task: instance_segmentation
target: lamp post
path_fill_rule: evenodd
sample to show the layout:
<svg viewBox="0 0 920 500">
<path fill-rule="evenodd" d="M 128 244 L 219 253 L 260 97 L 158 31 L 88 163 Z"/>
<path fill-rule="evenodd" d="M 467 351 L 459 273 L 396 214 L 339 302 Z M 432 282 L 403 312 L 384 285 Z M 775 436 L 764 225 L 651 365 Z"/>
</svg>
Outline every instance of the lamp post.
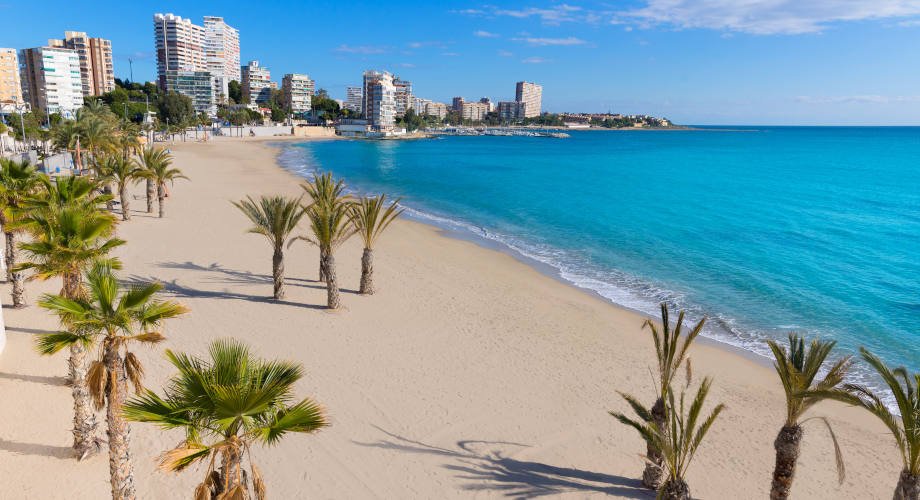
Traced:
<svg viewBox="0 0 920 500">
<path fill-rule="evenodd" d="M 19 114 L 21 123 L 21 129 L 23 141 L 23 152 L 27 151 L 26 150 L 27 139 L 26 134 L 26 130 L 24 126 L 24 119 L 23 115 L 25 110 L 25 105 L 23 104 L 21 108 L 17 105 L 17 110 L 20 110 Z"/>
</svg>

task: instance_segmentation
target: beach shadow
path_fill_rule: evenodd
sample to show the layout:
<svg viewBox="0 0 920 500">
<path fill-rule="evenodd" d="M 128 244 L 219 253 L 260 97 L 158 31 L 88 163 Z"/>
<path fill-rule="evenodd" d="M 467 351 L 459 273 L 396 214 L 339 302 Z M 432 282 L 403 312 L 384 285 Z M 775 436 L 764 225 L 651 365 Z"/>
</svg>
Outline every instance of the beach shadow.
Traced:
<svg viewBox="0 0 920 500">
<path fill-rule="evenodd" d="M 30 334 L 43 334 L 52 333 L 52 331 L 32 328 L 20 327 L 16 327 L 7 325 L 6 330 L 9 332 L 14 332 Z"/>
<path fill-rule="evenodd" d="M 270 284 L 274 281 L 270 275 L 254 273 L 244 271 L 229 269 L 217 263 L 213 263 L 206 266 L 186 261 L 188 262 L 183 263 L 175 262 L 161 262 L 156 265 L 163 268 L 216 273 L 222 276 L 208 281 L 214 283 L 239 284 Z M 320 290 L 326 290 L 326 285 L 316 280 L 285 276 L 285 285 Z M 340 288 L 340 292 L 352 294 L 358 294 L 357 290 Z"/>
<path fill-rule="evenodd" d="M 74 452 L 73 448 L 65 446 L 55 446 L 36 443 L 27 443 L 8 440 L 0 438 L 0 451 L 4 451 L 19 455 L 26 455 L 43 456 L 61 459 L 74 459 Z"/>
<path fill-rule="evenodd" d="M 164 290 L 172 294 L 177 297 L 194 298 L 209 298 L 241 300 L 258 303 L 275 304 L 308 309 L 323 310 L 327 310 L 327 306 L 293 302 L 285 300 L 276 300 L 270 297 L 251 295 L 226 291 L 218 291 L 202 290 L 178 284 L 176 280 L 168 281 L 161 280 L 151 277 L 143 277 L 134 275 L 123 281 L 129 285 L 141 285 L 153 282 L 158 282 L 162 285 Z"/>
<path fill-rule="evenodd" d="M 400 452 L 430 454 L 444 457 L 448 461 L 441 466 L 455 473 L 456 477 L 468 481 L 462 488 L 471 491 L 487 491 L 500 492 L 504 496 L 518 499 L 531 498 L 568 493 L 597 493 L 639 499 L 655 499 L 655 493 L 644 488 L 640 480 L 614 475 L 515 459 L 505 456 L 497 447 L 527 447 L 527 445 L 512 442 L 465 440 L 457 441 L 455 449 L 442 448 L 406 438 L 386 431 L 374 426 L 389 438 L 370 443 L 354 442 L 359 445 Z"/>
<path fill-rule="evenodd" d="M 0 379 L 12 380 L 43 384 L 53 386 L 67 386 L 67 378 L 65 377 L 42 376 L 0 372 Z"/>
</svg>

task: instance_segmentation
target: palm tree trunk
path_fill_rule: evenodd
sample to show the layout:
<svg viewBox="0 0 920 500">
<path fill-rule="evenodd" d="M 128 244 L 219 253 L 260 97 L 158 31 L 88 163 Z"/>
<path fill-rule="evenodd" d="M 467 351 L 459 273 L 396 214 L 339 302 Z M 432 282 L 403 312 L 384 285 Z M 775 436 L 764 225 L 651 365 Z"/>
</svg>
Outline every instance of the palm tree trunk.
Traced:
<svg viewBox="0 0 920 500">
<path fill-rule="evenodd" d="M 11 296 L 12 298 L 12 304 L 14 308 L 23 308 L 26 304 L 24 290 L 24 278 L 23 273 L 11 271 L 16 264 L 17 250 L 15 239 L 15 233 L 6 233 L 6 253 L 5 257 L 9 278 L 12 284 Z"/>
<path fill-rule="evenodd" d="M 912 474 L 907 470 L 902 470 L 893 496 L 893 500 L 916 500 L 920 499 L 920 475 Z"/>
<path fill-rule="evenodd" d="M 325 267 L 327 258 L 327 254 L 324 249 L 320 248 L 320 258 L 319 265 L 318 282 L 327 282 L 327 275 Z"/>
<path fill-rule="evenodd" d="M 105 343 L 104 363 L 112 379 L 106 390 L 107 403 L 106 410 L 109 451 L 110 479 L 113 500 L 134 500 L 136 497 L 133 474 L 133 466 L 130 454 L 130 428 L 122 414 L 122 410 L 128 389 L 124 361 L 117 346 L 110 342 Z"/>
<path fill-rule="evenodd" d="M 642 477 L 642 482 L 644 486 L 650 489 L 657 490 L 661 484 L 663 473 L 663 457 L 659 449 L 650 442 L 647 442 L 646 462 Z M 653 406 L 651 410 L 652 421 L 657 425 L 659 429 L 665 429 L 666 411 L 663 398 L 658 398 Z"/>
<path fill-rule="evenodd" d="M 226 447 L 221 459 L 222 464 L 220 468 L 221 480 L 220 488 L 225 492 L 229 492 L 238 486 L 245 487 L 243 472 L 241 469 L 242 465 L 242 455 L 240 447 L 231 445 Z"/>
<path fill-rule="evenodd" d="M 781 428 L 774 442 L 774 447 L 776 451 L 776 457 L 770 496 L 771 500 L 783 500 L 789 498 L 794 477 L 795 469 L 800 452 L 801 441 L 803 436 L 803 430 L 800 425 L 786 426 Z"/>
<path fill-rule="evenodd" d="M 7 281 L 12 281 L 12 268 L 14 264 L 13 255 L 15 248 L 15 235 L 11 232 L 4 232 L 5 240 L 5 255 L 4 255 L 7 277 Z M 6 221 L 3 222 L 4 228 L 6 225 Z"/>
<path fill-rule="evenodd" d="M 668 479 L 662 486 L 657 498 L 664 500 L 690 500 L 691 498 L 688 484 L 682 479 Z"/>
<path fill-rule="evenodd" d="M 106 182 L 103 186 L 102 190 L 103 194 L 108 195 L 113 195 L 113 191 L 110 183 Z M 106 201 L 106 207 L 109 212 L 114 211 L 114 204 L 113 200 Z"/>
<path fill-rule="evenodd" d="M 274 299 L 282 299 L 285 293 L 284 286 L 284 271 L 283 252 L 280 247 L 274 249 L 273 257 L 272 261 L 273 265 L 273 295 Z"/>
<path fill-rule="evenodd" d="M 373 250 L 370 248 L 364 248 L 361 261 L 362 267 L 362 272 L 359 291 L 361 294 L 372 295 L 375 291 L 373 277 Z"/>
<path fill-rule="evenodd" d="M 156 197 L 156 189 L 154 181 L 151 179 L 146 179 L 146 195 L 147 209 L 147 213 L 153 213 L 154 198 Z"/>
<path fill-rule="evenodd" d="M 163 183 L 159 183 L 157 187 L 157 193 L 159 213 L 159 218 L 165 218 L 165 187 Z"/>
<path fill-rule="evenodd" d="M 119 186 L 119 195 L 121 204 L 122 214 L 122 220 L 125 221 L 130 220 L 130 215 L 129 198 L 127 194 L 127 186 Z"/>
<path fill-rule="evenodd" d="M 99 451 L 100 444 L 95 435 L 96 421 L 87 382 L 86 351 L 83 345 L 79 343 L 73 343 L 70 347 L 70 356 L 68 360 L 69 375 L 74 403 L 73 435 L 74 439 L 73 445 L 77 458 L 81 460 Z M 68 273 L 63 276 L 64 285 L 63 294 L 66 298 L 73 299 L 78 298 L 80 285 L 80 274 L 76 273 Z"/>
<path fill-rule="evenodd" d="M 330 309 L 336 309 L 340 307 L 340 296 L 337 281 L 334 256 L 331 251 L 327 253 L 325 260 L 326 281 L 327 289 L 327 307 Z"/>
</svg>

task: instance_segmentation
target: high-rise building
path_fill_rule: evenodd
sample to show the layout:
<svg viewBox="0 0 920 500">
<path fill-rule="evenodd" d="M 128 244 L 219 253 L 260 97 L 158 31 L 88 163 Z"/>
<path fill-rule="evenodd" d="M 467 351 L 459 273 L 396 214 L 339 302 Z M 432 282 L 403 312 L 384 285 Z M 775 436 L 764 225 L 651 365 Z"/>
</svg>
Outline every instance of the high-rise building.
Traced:
<svg viewBox="0 0 920 500">
<path fill-rule="evenodd" d="M 395 124 L 396 102 L 393 75 L 387 72 L 375 71 L 365 71 L 363 77 L 364 83 L 362 112 L 367 122 L 375 131 L 381 132 L 393 130 Z"/>
<path fill-rule="evenodd" d="M 242 67 L 242 95 L 244 102 L 248 101 L 251 104 L 262 104 L 266 103 L 270 100 L 272 91 L 277 88 L 277 84 L 272 81 L 269 68 L 260 65 L 259 61 L 254 60 Z"/>
<path fill-rule="evenodd" d="M 63 39 L 50 39 L 47 46 L 71 49 L 77 52 L 80 64 L 82 90 L 83 96 L 98 96 L 115 89 L 114 72 L 111 41 L 103 38 L 91 38 L 84 32 L 66 31 Z"/>
<path fill-rule="evenodd" d="M 204 27 L 205 33 L 204 46 L 207 69 L 211 74 L 214 85 L 214 94 L 217 102 L 223 104 L 227 102 L 229 91 L 229 81 L 241 82 L 241 68 L 239 34 L 238 30 L 226 24 L 222 17 L 210 16 L 204 16 Z"/>
<path fill-rule="evenodd" d="M 489 111 L 489 107 L 488 104 L 480 102 L 464 102 L 461 109 L 461 117 L 463 120 L 482 121 L 486 116 Z"/>
<path fill-rule="evenodd" d="M 205 71 L 198 71 L 176 70 L 167 70 L 166 77 L 166 85 L 169 90 L 189 97 L 191 100 L 196 113 L 204 113 L 212 116 L 216 114 L 216 106 L 213 94 L 213 81 L 209 72 Z"/>
<path fill-rule="evenodd" d="M 9 48 L 0 48 L 0 103 L 11 104 L 14 106 L 21 106 L 25 101 L 23 97 L 20 76 L 19 60 L 15 49 Z"/>
<path fill-rule="evenodd" d="M 521 120 L 525 118 L 526 108 L 527 108 L 526 103 L 515 101 L 498 102 L 498 111 L 499 119 L 503 122 L 509 122 Z"/>
<path fill-rule="evenodd" d="M 486 105 L 488 109 L 488 112 L 491 112 L 495 111 L 495 106 L 493 102 L 487 97 L 482 97 L 479 102 Z"/>
<path fill-rule="evenodd" d="M 542 86 L 531 82 L 521 81 L 516 83 L 516 94 L 515 101 L 520 102 L 525 104 L 524 117 L 526 118 L 539 116 L 541 114 L 542 92 Z"/>
<path fill-rule="evenodd" d="M 300 74 L 287 74 L 283 76 L 282 85 L 284 104 L 287 112 L 295 114 L 301 114 L 308 113 L 312 108 L 312 98 L 315 88 L 314 81 L 310 79 L 308 75 Z"/>
<path fill-rule="evenodd" d="M 21 50 L 20 57 L 21 79 L 24 99 L 35 109 L 40 109 L 48 114 L 59 113 L 69 119 L 83 104 L 83 86 L 79 56 L 76 50 L 58 47 L 38 47 Z"/>
<path fill-rule="evenodd" d="M 444 103 L 436 102 L 427 102 L 423 113 L 441 119 L 445 118 L 448 114 L 448 105 Z"/>
<path fill-rule="evenodd" d="M 404 80 L 397 77 L 393 82 L 395 90 L 396 110 L 396 116 L 400 117 L 404 116 L 408 109 L 412 108 L 413 102 L 412 89 L 412 85 L 410 81 Z"/>
<path fill-rule="evenodd" d="M 358 113 L 362 112 L 363 87 L 350 86 L 346 88 L 346 99 L 344 103 L 344 108 L 345 108 Z"/>
<path fill-rule="evenodd" d="M 167 71 L 171 70 L 180 71 L 207 71 L 208 67 L 205 51 L 205 29 L 187 19 L 169 13 L 163 14 L 158 13 L 153 16 L 154 31 L 157 60 L 157 68 L 158 82 L 161 89 L 165 91 L 172 90 L 167 87 Z"/>
<path fill-rule="evenodd" d="M 464 103 L 465 102 L 463 97 L 454 97 L 452 100 L 452 109 L 453 111 L 462 112 L 462 108 Z"/>
</svg>

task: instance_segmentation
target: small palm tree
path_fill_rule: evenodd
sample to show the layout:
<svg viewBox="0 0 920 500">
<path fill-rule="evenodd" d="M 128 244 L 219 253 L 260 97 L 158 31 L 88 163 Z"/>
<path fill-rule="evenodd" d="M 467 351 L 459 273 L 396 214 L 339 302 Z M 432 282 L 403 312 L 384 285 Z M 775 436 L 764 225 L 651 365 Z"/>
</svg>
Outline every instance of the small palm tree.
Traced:
<svg viewBox="0 0 920 500">
<path fill-rule="evenodd" d="M 164 320 L 184 314 L 187 310 L 176 302 L 155 300 L 154 296 L 162 287 L 157 283 L 121 288 L 110 267 L 103 263 L 97 263 L 87 275 L 88 295 L 76 300 L 57 295 L 44 295 L 39 305 L 57 315 L 65 331 L 41 335 L 35 341 L 40 354 L 51 355 L 74 344 L 81 344 L 85 347 L 99 345 L 100 358 L 91 363 L 88 373 L 89 391 L 97 410 L 106 409 L 107 430 L 112 498 L 119 500 L 136 499 L 130 448 L 130 429 L 122 412 L 122 407 L 127 398 L 129 379 L 139 395 L 142 389 L 143 367 L 134 353 L 127 349 L 134 342 L 156 344 L 165 338 L 159 330 Z"/>
<path fill-rule="evenodd" d="M 891 369 L 879 358 L 864 348 L 860 348 L 862 357 L 880 376 L 891 391 L 899 414 L 892 412 L 879 396 L 867 387 L 853 384 L 846 384 L 843 391 L 825 391 L 820 395 L 833 399 L 861 407 L 880 419 L 893 435 L 902 459 L 902 468 L 893 496 L 893 500 L 920 500 L 920 373 L 910 373 L 903 367 Z"/>
<path fill-rule="evenodd" d="M 12 305 L 17 308 L 26 306 L 23 274 L 14 270 L 17 264 L 17 248 L 16 239 L 17 231 L 13 229 L 15 225 L 14 219 L 24 200 L 28 196 L 39 186 L 42 176 L 26 161 L 20 162 L 0 158 L 0 222 L 2 226 L 5 238 L 5 264 L 7 271 L 7 278 L 12 284 Z"/>
<path fill-rule="evenodd" d="M 250 197 L 233 204 L 249 218 L 253 225 L 247 232 L 266 236 L 273 248 L 272 268 L 273 278 L 273 299 L 281 299 L 284 295 L 284 257 L 283 252 L 284 246 L 292 241 L 289 237 L 305 213 L 301 198 L 287 198 L 280 196 L 262 196 L 257 202 Z"/>
<path fill-rule="evenodd" d="M 130 209 L 128 191 L 129 185 L 134 183 L 137 179 L 141 178 L 142 170 L 133 160 L 127 157 L 119 155 L 111 155 L 104 158 L 101 163 L 99 168 L 103 176 L 113 181 L 116 186 L 121 205 L 122 217 L 124 221 L 130 220 Z"/>
<path fill-rule="evenodd" d="M 786 397 L 787 414 L 786 419 L 775 440 L 776 458 L 770 497 L 774 500 L 785 499 L 789 497 L 803 435 L 800 419 L 805 412 L 817 403 L 828 397 L 828 393 L 847 394 L 841 385 L 850 365 L 850 356 L 845 357 L 832 364 L 823 378 L 815 381 L 824 362 L 836 343 L 813 340 L 807 349 L 803 338 L 795 334 L 789 334 L 789 351 L 774 341 L 767 342 L 775 358 L 774 366 L 783 386 Z M 835 435 L 827 419 L 821 418 L 830 432 L 834 446 L 839 479 L 841 484 L 845 477 L 845 472 L 841 452 Z"/>
<path fill-rule="evenodd" d="M 314 203 L 306 208 L 306 214 L 312 234 L 311 236 L 299 236 L 293 240 L 302 239 L 317 246 L 323 259 L 319 267 L 325 274 L 325 280 L 327 288 L 327 308 L 332 309 L 340 308 L 340 296 L 338 286 L 334 254 L 335 250 L 355 232 L 349 217 L 349 204 L 342 202 L 331 205 L 318 203 Z"/>
<path fill-rule="evenodd" d="M 166 356 L 179 372 L 168 383 L 162 397 L 151 391 L 129 401 L 123 409 L 128 420 L 155 423 L 166 429 L 183 429 L 187 437 L 179 446 L 163 455 L 160 467 L 170 471 L 180 471 L 195 463 L 208 463 L 204 480 L 196 487 L 194 499 L 245 499 L 250 497 L 248 479 L 252 478 L 252 488 L 257 499 L 265 499 L 265 485 L 258 468 L 253 464 L 250 449 L 253 444 L 274 445 L 290 432 L 313 433 L 328 425 L 324 410 L 308 397 L 294 404 L 293 386 L 305 374 L 302 365 L 290 362 L 261 360 L 252 356 L 246 346 L 236 340 L 217 340 L 210 345 L 210 359 L 206 360 L 167 350 Z M 247 457 L 250 465 L 247 473 L 244 461 Z M 219 456 L 221 463 L 220 468 L 215 465 Z"/>
<path fill-rule="evenodd" d="M 359 293 L 369 295 L 374 293 L 373 270 L 373 247 L 378 237 L 389 225 L 394 220 L 404 211 L 398 207 L 399 198 L 387 207 L 385 194 L 378 197 L 364 197 L 350 206 L 351 218 L 357 232 L 362 238 L 364 245 L 362 257 L 362 270 Z"/>
<path fill-rule="evenodd" d="M 159 218 L 165 217 L 165 208 L 166 186 L 167 182 L 172 183 L 178 179 L 188 179 L 178 168 L 171 168 L 172 160 L 172 155 L 162 148 L 148 148 L 141 154 L 141 163 L 144 168 L 139 175 L 149 181 L 147 193 L 148 201 L 148 211 L 152 211 L 152 201 L 151 184 L 155 187 L 159 210 Z"/>
<path fill-rule="evenodd" d="M 312 182 L 301 184 L 301 186 L 309 197 L 314 205 L 327 208 L 335 207 L 348 202 L 349 196 L 345 194 L 345 185 L 344 180 L 335 181 L 331 173 L 314 176 Z M 326 271 L 323 266 L 326 258 L 323 248 L 320 248 L 319 281 L 326 282 Z"/>
<path fill-rule="evenodd" d="M 56 183 L 44 182 L 45 191 L 37 199 L 26 202 L 31 207 L 21 212 L 15 224 L 30 234 L 34 240 L 18 245 L 26 254 L 28 260 L 15 266 L 16 272 L 31 269 L 35 271 L 33 278 L 44 280 L 60 276 L 63 282 L 61 295 L 74 301 L 83 295 L 82 274 L 92 263 L 106 259 L 112 249 L 126 242 L 110 236 L 114 232 L 115 221 L 113 215 L 99 210 L 97 200 L 106 198 L 94 195 L 93 183 L 78 179 Z M 74 404 L 73 446 L 77 456 L 81 460 L 99 449 L 100 444 L 95 436 L 95 417 L 91 409 L 85 362 L 86 348 L 80 343 L 72 343 L 68 363 Z M 113 266 L 118 266 L 117 260 L 109 259 Z"/>
<path fill-rule="evenodd" d="M 655 344 L 658 378 L 657 397 L 648 415 L 651 422 L 663 429 L 668 418 L 666 403 L 670 394 L 672 383 L 682 364 L 686 361 L 687 373 L 691 373 L 687 353 L 690 346 L 703 329 L 706 319 L 702 319 L 686 334 L 682 332 L 685 313 L 680 311 L 674 330 L 670 327 L 668 304 L 661 303 L 661 332 L 653 321 L 647 319 L 643 326 L 650 329 Z M 642 477 L 643 485 L 651 489 L 659 489 L 662 476 L 662 467 L 664 459 L 655 442 L 647 441 L 646 462 Z"/>
<path fill-rule="evenodd" d="M 609 412 L 622 423 L 635 428 L 646 441 L 654 445 L 660 452 L 667 470 L 667 477 L 659 488 L 658 498 L 666 500 L 690 500 L 689 487 L 685 480 L 685 474 L 700 444 L 718 416 L 724 408 L 724 404 L 718 404 L 704 420 L 700 421 L 701 412 L 711 385 L 711 379 L 705 377 L 688 409 L 685 405 L 685 390 L 680 393 L 679 405 L 676 405 L 673 391 L 668 391 L 667 398 L 666 419 L 664 425 L 659 425 L 652 417 L 651 410 L 643 406 L 632 396 L 620 393 L 639 417 L 639 421 L 628 417 L 622 413 Z"/>
</svg>

